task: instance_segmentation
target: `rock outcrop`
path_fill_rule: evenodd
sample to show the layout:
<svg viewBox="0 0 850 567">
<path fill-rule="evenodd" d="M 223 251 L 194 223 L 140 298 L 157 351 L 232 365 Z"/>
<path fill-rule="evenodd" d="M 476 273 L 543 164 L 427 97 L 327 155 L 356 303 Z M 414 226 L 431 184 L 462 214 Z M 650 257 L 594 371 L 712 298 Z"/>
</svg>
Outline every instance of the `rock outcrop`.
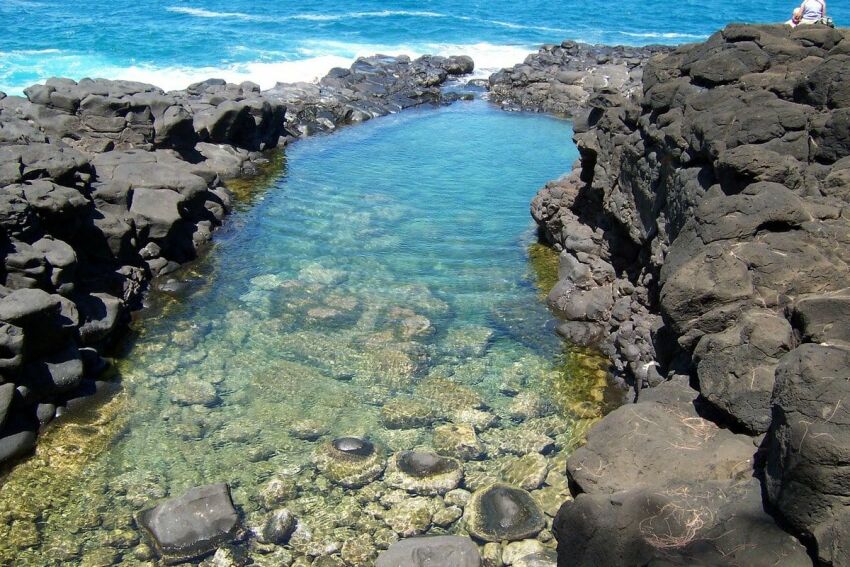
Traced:
<svg viewBox="0 0 850 567">
<path fill-rule="evenodd" d="M 443 96 L 440 86 L 451 77 L 473 71 L 470 57 L 425 57 L 412 61 L 406 57 L 377 56 L 359 59 L 348 69 L 334 69 L 317 84 L 281 84 L 264 93 L 253 83 L 231 84 L 212 78 L 181 91 L 165 92 L 155 86 L 127 81 L 51 79 L 25 90 L 25 97 L 0 95 L 0 460 L 0 464 L 27 453 L 35 445 L 36 431 L 66 409 L 66 401 L 99 390 L 94 380 L 106 365 L 101 355 L 121 332 L 153 277 L 168 274 L 195 257 L 233 205 L 224 180 L 255 174 L 269 161 L 266 152 L 279 147 L 290 138 L 333 129 L 422 104 L 450 101 L 453 95 Z"/>
<path fill-rule="evenodd" d="M 591 96 L 598 92 L 604 91 L 629 96 L 640 91 L 644 64 L 654 54 L 667 52 L 672 48 L 665 46 L 651 46 L 637 47 L 592 45 L 570 41 L 565 41 L 559 45 L 545 45 L 535 54 L 529 55 L 524 62 L 494 74 L 489 79 L 490 99 L 508 110 L 527 110 L 573 116 L 583 113 Z"/>
<path fill-rule="evenodd" d="M 775 563 L 802 564 L 812 561 L 781 537 L 765 510 L 801 540 L 819 565 L 843 565 L 849 562 L 847 523 L 850 497 L 846 482 L 850 425 L 847 418 L 846 282 L 850 264 L 850 225 L 846 217 L 849 155 L 846 84 L 850 33 L 832 28 L 729 25 L 704 43 L 682 46 L 644 66 L 642 94 L 633 97 L 602 91 L 590 98 L 591 113 L 574 127 L 581 160 L 572 175 L 547 185 L 534 200 L 531 209 L 544 237 L 561 252 L 560 281 L 548 299 L 564 321 L 561 332 L 577 342 L 601 341 L 622 376 L 634 383 L 639 402 L 606 416 L 567 465 L 576 499 L 564 505 L 558 521 L 562 565 L 605 564 L 593 556 L 641 565 L 659 558 L 676 563 L 717 562 L 729 550 L 712 535 L 726 515 L 751 518 L 751 537 L 739 543 L 766 551 L 761 556 L 738 560 L 751 565 Z M 641 529 L 675 510 L 693 510 L 695 493 L 704 493 L 709 516 L 671 518 L 672 531 L 655 545 Z M 734 470 L 733 439 L 751 439 L 751 455 L 740 445 L 742 470 Z M 766 506 L 746 477 L 762 479 Z M 593 541 L 575 549 L 576 533 L 594 533 Z M 657 394 L 642 389 L 671 379 Z M 612 530 L 626 522 L 635 529 L 615 534 Z M 597 478 L 594 463 L 609 473 Z M 664 443 L 671 444 L 666 458 L 659 450 Z"/>
</svg>

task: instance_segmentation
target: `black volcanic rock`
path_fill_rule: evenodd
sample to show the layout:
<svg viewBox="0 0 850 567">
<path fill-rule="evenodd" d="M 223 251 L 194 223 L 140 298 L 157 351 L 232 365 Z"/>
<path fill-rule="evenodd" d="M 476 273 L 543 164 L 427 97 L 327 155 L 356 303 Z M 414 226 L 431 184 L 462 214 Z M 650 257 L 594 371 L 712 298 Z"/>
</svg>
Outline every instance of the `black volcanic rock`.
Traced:
<svg viewBox="0 0 850 567">
<path fill-rule="evenodd" d="M 803 545 L 778 527 L 772 518 L 762 510 L 759 481 L 751 480 L 736 482 L 708 482 L 670 485 L 665 490 L 638 488 L 612 494 L 582 494 L 564 504 L 555 520 L 554 531 L 559 543 L 559 564 L 579 567 L 610 565 L 747 565 L 752 567 L 777 565 L 801 567 L 812 565 Z"/>
<path fill-rule="evenodd" d="M 848 504 L 850 496 L 847 480 L 850 468 L 850 412 L 843 402 L 850 392 L 847 369 L 850 365 L 850 349 L 845 345 L 830 346 L 810 343 L 802 345 L 782 359 L 776 372 L 776 384 L 773 394 L 773 421 L 768 437 L 768 458 L 765 474 L 768 499 L 785 520 L 814 543 L 817 557 L 823 564 L 844 565 L 850 561 L 850 540 Z"/>
<path fill-rule="evenodd" d="M 231 541 L 237 537 L 242 529 L 239 515 L 233 505 L 228 487 L 224 483 L 190 488 L 184 495 L 167 501 L 138 515 L 137 521 L 150 537 L 156 549 L 167 562 L 178 562 L 201 556 L 213 551 L 220 545 Z"/>
<path fill-rule="evenodd" d="M 529 55 L 524 62 L 491 75 L 489 81 L 490 99 L 504 108 L 541 111 L 572 116 L 582 116 L 589 108 L 591 98 L 600 91 L 614 92 L 627 97 L 640 90 L 643 64 L 653 55 L 667 52 L 671 48 L 662 46 L 633 47 L 594 45 L 566 41 L 559 45 L 543 46 L 538 53 Z"/>
<path fill-rule="evenodd" d="M 470 534 L 479 539 L 492 542 L 521 540 L 533 537 L 545 527 L 546 521 L 540 508 L 528 492 L 512 486 L 503 484 L 494 484 L 476 491 L 467 505 L 464 516 L 467 528 Z"/>
<path fill-rule="evenodd" d="M 702 43 L 682 46 L 643 65 L 643 97 L 604 93 L 589 96 L 589 116 L 576 123 L 575 138 L 581 157 L 578 170 L 541 190 L 531 206 L 544 238 L 562 253 L 560 280 L 551 299 L 569 336 L 596 338 L 605 352 L 612 352 L 615 371 L 634 386 L 638 401 L 648 395 L 640 390 L 669 378 L 684 376 L 699 392 L 689 416 L 673 401 L 654 402 L 661 413 L 649 417 L 647 408 L 623 407 L 596 424 L 587 444 L 568 461 L 575 489 L 595 491 L 594 483 L 608 483 L 611 473 L 595 479 L 590 454 L 608 470 L 630 470 L 658 495 L 677 483 L 705 482 L 685 466 L 657 472 L 650 463 L 634 463 L 635 454 L 647 457 L 666 442 L 676 457 L 694 452 L 696 446 L 676 440 L 683 431 L 707 448 L 705 423 L 752 436 L 754 458 L 745 473 L 764 478 L 769 510 L 806 545 L 821 566 L 848 563 L 845 462 L 850 433 L 842 412 L 849 369 L 842 349 L 846 348 L 846 284 L 850 269 L 850 226 L 844 214 L 850 192 L 850 119 L 844 86 L 850 37 L 846 31 L 815 25 L 793 30 L 788 27 L 731 25 Z M 630 563 L 641 545 L 639 533 L 601 531 L 597 550 L 604 558 L 606 537 L 632 550 L 611 560 Z M 578 497 L 575 510 L 559 520 L 561 544 L 568 545 L 590 513 Z M 596 495 L 593 526 L 609 526 L 618 512 Z M 671 561 L 689 564 L 708 559 L 682 546 L 666 550 Z M 743 499 L 741 514 L 762 518 L 764 505 L 750 496 Z M 664 426 L 650 433 L 644 428 L 679 414 L 686 429 Z M 613 429 L 623 436 L 628 449 L 607 451 Z M 592 551 L 579 561 L 562 554 L 561 564 L 593 564 Z M 636 415 L 635 427 L 617 426 L 626 411 Z M 631 488 L 626 478 L 605 492 Z M 594 325 L 594 332 L 579 332 L 579 326 Z M 761 529 L 753 531 L 753 545 L 758 545 Z"/>
</svg>

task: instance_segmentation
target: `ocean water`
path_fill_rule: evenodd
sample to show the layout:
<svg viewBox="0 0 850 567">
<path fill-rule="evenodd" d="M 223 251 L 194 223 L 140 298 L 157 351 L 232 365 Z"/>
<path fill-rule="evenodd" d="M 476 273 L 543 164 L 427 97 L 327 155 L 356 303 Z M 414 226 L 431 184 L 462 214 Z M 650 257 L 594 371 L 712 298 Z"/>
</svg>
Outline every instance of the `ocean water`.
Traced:
<svg viewBox="0 0 850 567">
<path fill-rule="evenodd" d="M 731 21 L 781 22 L 787 19 L 795 3 L 784 0 L 742 0 L 730 3 L 713 0 L 532 0 L 525 2 L 501 0 L 360 1 L 288 2 L 265 0 L 87 0 L 79 3 L 62 0 L 1 0 L 0 25 L 4 36 L 0 49 L 0 91 L 19 95 L 23 88 L 51 76 L 122 78 L 150 82 L 169 90 L 187 87 L 189 83 L 214 76 L 237 82 L 251 79 L 267 89 L 279 81 L 311 80 L 324 74 L 330 67 L 349 64 L 356 56 L 378 53 L 409 55 L 463 53 L 473 56 L 484 77 L 488 71 L 515 64 L 541 44 L 569 39 L 595 43 L 639 44 L 656 43 L 674 44 L 701 40 Z M 850 4 L 831 1 L 829 11 L 839 25 L 850 23 Z"/>
<path fill-rule="evenodd" d="M 292 558 L 340 553 L 343 542 L 357 541 L 365 550 L 346 564 L 370 565 L 376 552 L 402 534 L 464 533 L 458 505 L 440 497 L 414 497 L 377 480 L 361 488 L 341 489 L 311 464 L 333 437 L 356 435 L 371 439 L 385 458 L 401 450 L 453 448 L 439 432 L 443 423 L 469 423 L 478 431 L 479 455 L 464 463 L 466 490 L 498 480 L 525 483 L 550 516 L 567 496 L 565 458 L 606 405 L 606 361 L 589 353 L 566 350 L 552 331 L 551 318 L 543 302 L 557 267 L 557 256 L 538 245 L 527 205 L 541 184 L 567 171 L 576 155 L 570 122 L 545 116 L 505 113 L 479 99 L 436 109 L 414 110 L 295 143 L 216 236 L 214 249 L 180 276 L 187 285 L 178 291 L 154 293 L 118 370 L 124 393 L 86 415 L 50 429 L 35 454 L 0 481 L 0 565 L 136 565 L 149 556 L 132 518 L 150 504 L 199 484 L 228 482 L 250 528 L 261 525 L 270 510 L 285 505 L 303 525 L 287 546 L 257 550 L 255 542 L 236 549 L 270 565 L 289 565 Z"/>
</svg>

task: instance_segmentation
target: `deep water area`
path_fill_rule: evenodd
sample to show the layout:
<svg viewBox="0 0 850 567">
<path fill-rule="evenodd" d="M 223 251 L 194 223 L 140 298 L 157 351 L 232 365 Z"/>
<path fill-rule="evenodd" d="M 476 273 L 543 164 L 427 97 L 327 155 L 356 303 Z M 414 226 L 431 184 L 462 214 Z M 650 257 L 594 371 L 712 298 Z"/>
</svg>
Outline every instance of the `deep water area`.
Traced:
<svg viewBox="0 0 850 567">
<path fill-rule="evenodd" d="M 266 89 L 281 81 L 311 80 L 324 75 L 333 66 L 347 67 L 355 57 L 382 53 L 390 55 L 465 54 L 473 57 L 483 78 L 502 67 L 517 64 L 544 43 L 559 43 L 566 39 L 591 43 L 642 45 L 650 43 L 676 44 L 703 40 L 729 22 L 779 23 L 788 19 L 797 3 L 783 0 L 744 0 L 734 3 L 714 1 L 610 0 L 536 0 L 521 3 L 497 0 L 487 2 L 438 0 L 416 1 L 361 0 L 355 3 L 332 0 L 311 3 L 262 0 L 144 0 L 89 0 L 80 3 L 57 0 L 3 0 L 0 4 L 0 18 L 5 34 L 0 53 L 0 91 L 18 95 L 29 85 L 55 75 L 73 78 L 98 77 L 144 81 L 168 90 L 186 88 L 190 83 L 217 76 L 235 83 L 250 79 Z M 850 20 L 850 8 L 843 2 L 829 2 L 829 11 L 839 26 Z"/>
<path fill-rule="evenodd" d="M 135 565 L 152 556 L 134 522 L 134 515 L 159 500 L 200 484 L 228 482 L 249 527 L 261 524 L 269 511 L 286 506 L 299 520 L 301 526 L 287 546 L 254 547 L 248 542 L 241 551 L 279 565 L 298 557 L 340 553 L 348 541 L 347 555 L 371 562 L 375 552 L 400 537 L 424 533 L 463 533 L 464 493 L 500 479 L 528 489 L 550 520 L 568 494 L 564 462 L 588 425 L 602 414 L 607 384 L 605 362 L 591 353 L 569 352 L 557 338 L 541 295 L 555 280 L 557 256 L 538 245 L 527 205 L 541 184 L 568 171 L 576 155 L 570 123 L 547 116 L 503 113 L 482 100 L 391 116 L 334 134 L 301 140 L 288 147 L 281 169 L 234 213 L 206 257 L 180 274 L 182 281 L 152 295 L 124 357 L 116 362 L 123 393 L 72 422 L 58 422 L 39 444 L 36 455 L 13 470 L 0 485 L 0 563 L 20 565 Z M 386 458 L 406 449 L 433 449 L 462 461 L 465 479 L 453 496 L 413 496 L 379 478 L 358 488 L 342 488 L 315 468 L 314 461 L 331 438 L 366 436 Z M 546 530 L 539 539 L 555 544 Z"/>
</svg>

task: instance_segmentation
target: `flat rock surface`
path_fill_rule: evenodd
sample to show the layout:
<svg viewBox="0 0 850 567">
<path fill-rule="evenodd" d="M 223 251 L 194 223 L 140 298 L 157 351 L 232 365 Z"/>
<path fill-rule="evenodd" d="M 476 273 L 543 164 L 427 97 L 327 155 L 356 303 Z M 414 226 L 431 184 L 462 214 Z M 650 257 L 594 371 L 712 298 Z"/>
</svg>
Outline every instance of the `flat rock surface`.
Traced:
<svg viewBox="0 0 850 567">
<path fill-rule="evenodd" d="M 220 545 L 234 539 L 241 529 L 239 514 L 233 506 L 228 486 L 223 483 L 191 488 L 184 495 L 167 501 L 155 507 L 140 513 L 137 519 L 139 524 L 148 534 L 157 550 L 168 560 L 178 560 L 200 556 L 214 550 Z"/>
<path fill-rule="evenodd" d="M 568 461 L 567 469 L 569 476 L 583 493 L 611 493 L 638 487 L 660 486 L 677 481 L 723 480 L 750 476 L 756 447 L 748 436 L 734 434 L 699 416 L 691 404 L 670 405 L 652 402 L 621 406 L 590 430 L 586 445 L 576 451 Z"/>
<path fill-rule="evenodd" d="M 583 494 L 563 506 L 555 520 L 554 529 L 559 542 L 559 564 L 579 567 L 617 565 L 746 565 L 754 567 L 778 565 L 800 567 L 813 565 L 804 547 L 789 534 L 780 529 L 771 517 L 762 510 L 761 490 L 757 479 L 743 481 L 711 481 L 671 485 L 666 488 L 638 488 L 612 494 Z"/>
<path fill-rule="evenodd" d="M 456 536 L 435 536 L 408 539 L 402 540 L 392 545 L 378 556 L 375 567 L 480 567 L 481 559 L 477 546 L 470 539 Z"/>
</svg>

